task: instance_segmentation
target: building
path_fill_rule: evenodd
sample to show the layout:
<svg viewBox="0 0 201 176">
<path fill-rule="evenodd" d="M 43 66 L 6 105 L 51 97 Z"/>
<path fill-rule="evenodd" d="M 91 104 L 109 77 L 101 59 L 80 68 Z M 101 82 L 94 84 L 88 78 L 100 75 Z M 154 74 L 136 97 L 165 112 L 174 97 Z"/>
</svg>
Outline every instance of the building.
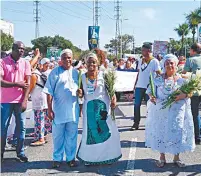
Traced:
<svg viewBox="0 0 201 176">
<path fill-rule="evenodd" d="M 0 30 L 4 31 L 2 32 L 8 35 L 12 35 L 10 36 L 14 37 L 14 24 L 12 23 L 1 19 L 0 22 Z"/>
</svg>

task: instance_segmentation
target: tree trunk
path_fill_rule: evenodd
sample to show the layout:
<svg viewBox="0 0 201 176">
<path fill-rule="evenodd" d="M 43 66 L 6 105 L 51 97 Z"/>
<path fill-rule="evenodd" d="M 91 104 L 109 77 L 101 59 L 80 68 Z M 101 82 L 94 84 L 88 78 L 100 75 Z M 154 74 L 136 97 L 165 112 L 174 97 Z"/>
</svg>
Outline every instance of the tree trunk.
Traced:
<svg viewBox="0 0 201 176">
<path fill-rule="evenodd" d="M 196 34 L 195 30 L 195 26 L 192 30 L 193 38 L 193 44 L 195 41 L 195 32 Z"/>
<path fill-rule="evenodd" d="M 182 42 L 181 40 L 182 44 L 181 48 L 181 52 L 183 55 L 183 51 L 184 41 L 184 35 L 182 35 Z"/>
</svg>

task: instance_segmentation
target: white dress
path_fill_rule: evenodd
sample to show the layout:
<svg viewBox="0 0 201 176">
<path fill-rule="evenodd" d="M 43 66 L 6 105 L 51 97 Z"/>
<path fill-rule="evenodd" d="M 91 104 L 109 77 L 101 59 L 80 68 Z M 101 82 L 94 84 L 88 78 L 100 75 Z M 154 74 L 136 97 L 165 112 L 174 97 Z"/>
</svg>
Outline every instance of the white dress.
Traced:
<svg viewBox="0 0 201 176">
<path fill-rule="evenodd" d="M 145 132 L 146 136 L 146 146 L 151 148 L 153 150 L 159 151 L 160 153 L 164 153 L 177 154 L 188 151 L 193 151 L 195 148 L 194 134 L 194 130 L 193 119 L 191 111 L 190 100 L 189 98 L 184 99 L 174 103 L 169 107 L 162 109 L 162 102 L 167 99 L 168 95 L 170 94 L 184 83 L 184 79 L 180 78 L 177 80 L 165 80 L 162 76 L 155 79 L 154 82 L 156 93 L 157 99 L 156 106 L 150 101 L 148 101 L 147 109 L 146 130 Z M 150 92 L 150 88 L 147 89 L 147 94 L 151 93 Z"/>
<path fill-rule="evenodd" d="M 82 76 L 82 81 L 84 93 L 83 116 L 83 126 L 82 139 L 78 150 L 77 157 L 80 161 L 85 162 L 85 164 L 110 164 L 116 161 L 121 158 L 122 154 L 121 153 L 120 138 L 118 130 L 116 126 L 115 121 L 112 120 L 110 116 L 110 103 L 109 98 L 106 92 L 103 77 L 103 73 L 99 71 L 97 82 L 93 82 L 89 80 L 87 81 L 85 73 Z"/>
</svg>

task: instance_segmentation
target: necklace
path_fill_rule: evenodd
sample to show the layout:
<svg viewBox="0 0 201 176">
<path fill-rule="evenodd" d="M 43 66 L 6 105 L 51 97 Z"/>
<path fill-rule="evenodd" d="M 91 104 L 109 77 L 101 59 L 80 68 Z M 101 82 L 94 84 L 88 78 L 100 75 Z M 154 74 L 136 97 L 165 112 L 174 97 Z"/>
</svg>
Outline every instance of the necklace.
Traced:
<svg viewBox="0 0 201 176">
<path fill-rule="evenodd" d="M 173 90 L 174 87 L 176 82 L 175 75 L 171 76 L 173 77 L 173 79 L 169 79 L 165 78 L 165 76 L 168 76 L 164 74 L 164 87 L 166 91 L 170 91 Z M 170 76 L 169 78 L 171 78 Z"/>
<path fill-rule="evenodd" d="M 94 78 L 90 79 L 87 73 L 86 74 L 86 83 L 88 86 L 88 82 L 89 80 L 94 81 L 95 81 L 95 85 L 94 82 L 93 83 L 91 82 L 94 88 L 94 92 L 97 86 L 97 79 L 98 73 L 96 71 L 96 74 Z"/>
</svg>

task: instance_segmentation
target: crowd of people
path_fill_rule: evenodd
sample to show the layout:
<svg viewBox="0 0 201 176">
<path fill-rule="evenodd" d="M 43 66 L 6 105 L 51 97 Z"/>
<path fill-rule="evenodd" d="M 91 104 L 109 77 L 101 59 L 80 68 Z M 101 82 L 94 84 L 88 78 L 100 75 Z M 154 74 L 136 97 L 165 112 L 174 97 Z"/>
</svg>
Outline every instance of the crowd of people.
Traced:
<svg viewBox="0 0 201 176">
<path fill-rule="evenodd" d="M 27 109 L 27 102 L 31 98 L 34 115 L 34 138 L 30 145 L 35 146 L 45 145 L 47 141 L 47 135 L 52 132 L 53 146 L 53 168 L 59 168 L 65 155 L 65 160 L 70 167 L 76 166 L 75 157 L 86 165 L 109 164 L 116 162 L 122 157 L 119 132 L 114 120 L 111 117 L 111 108 L 115 110 L 117 99 L 115 95 L 110 99 L 106 90 L 104 79 L 104 74 L 109 70 L 124 70 L 131 71 L 135 70 L 138 74 L 134 87 L 134 123 L 130 130 L 138 130 L 141 118 L 140 109 L 143 98 L 147 103 L 147 114 L 145 134 L 146 134 L 146 146 L 160 153 L 160 157 L 156 165 L 162 168 L 166 163 L 165 153 L 170 153 L 174 155 L 173 162 L 179 167 L 184 167 L 185 165 L 180 159 L 179 154 L 188 151 L 194 151 L 196 144 L 200 144 L 199 112 L 199 105 L 201 101 L 201 96 L 200 92 L 193 92 L 190 94 L 181 93 L 176 98 L 176 102 L 169 108 L 161 109 L 161 103 L 175 90 L 184 84 L 189 74 L 193 74 L 201 68 L 201 45 L 197 43 L 193 44 L 190 51 L 190 58 L 186 59 L 182 54 L 179 58 L 172 54 L 168 54 L 163 57 L 159 54 L 155 59 L 152 53 L 152 46 L 149 44 L 143 44 L 142 49 L 142 55 L 141 59 L 129 58 L 127 60 L 114 58 L 110 63 L 102 50 L 96 49 L 85 56 L 82 61 L 73 61 L 73 51 L 67 48 L 62 51 L 58 60 L 45 58 L 40 58 L 40 51 L 36 49 L 34 57 L 29 60 L 23 59 L 24 49 L 24 44 L 18 41 L 13 44 L 12 53 L 0 60 L 1 76 L 1 161 L 3 162 L 4 154 L 8 136 L 7 132 L 12 118 L 15 118 L 15 126 L 12 138 L 16 147 L 17 158 L 25 163 L 29 160 L 24 151 L 25 129 L 25 118 L 22 113 Z M 83 119 L 83 125 L 82 139 L 77 150 L 78 123 L 81 116 Z M 153 77 L 156 97 L 152 95 L 149 83 L 149 77 L 151 73 Z"/>
</svg>

